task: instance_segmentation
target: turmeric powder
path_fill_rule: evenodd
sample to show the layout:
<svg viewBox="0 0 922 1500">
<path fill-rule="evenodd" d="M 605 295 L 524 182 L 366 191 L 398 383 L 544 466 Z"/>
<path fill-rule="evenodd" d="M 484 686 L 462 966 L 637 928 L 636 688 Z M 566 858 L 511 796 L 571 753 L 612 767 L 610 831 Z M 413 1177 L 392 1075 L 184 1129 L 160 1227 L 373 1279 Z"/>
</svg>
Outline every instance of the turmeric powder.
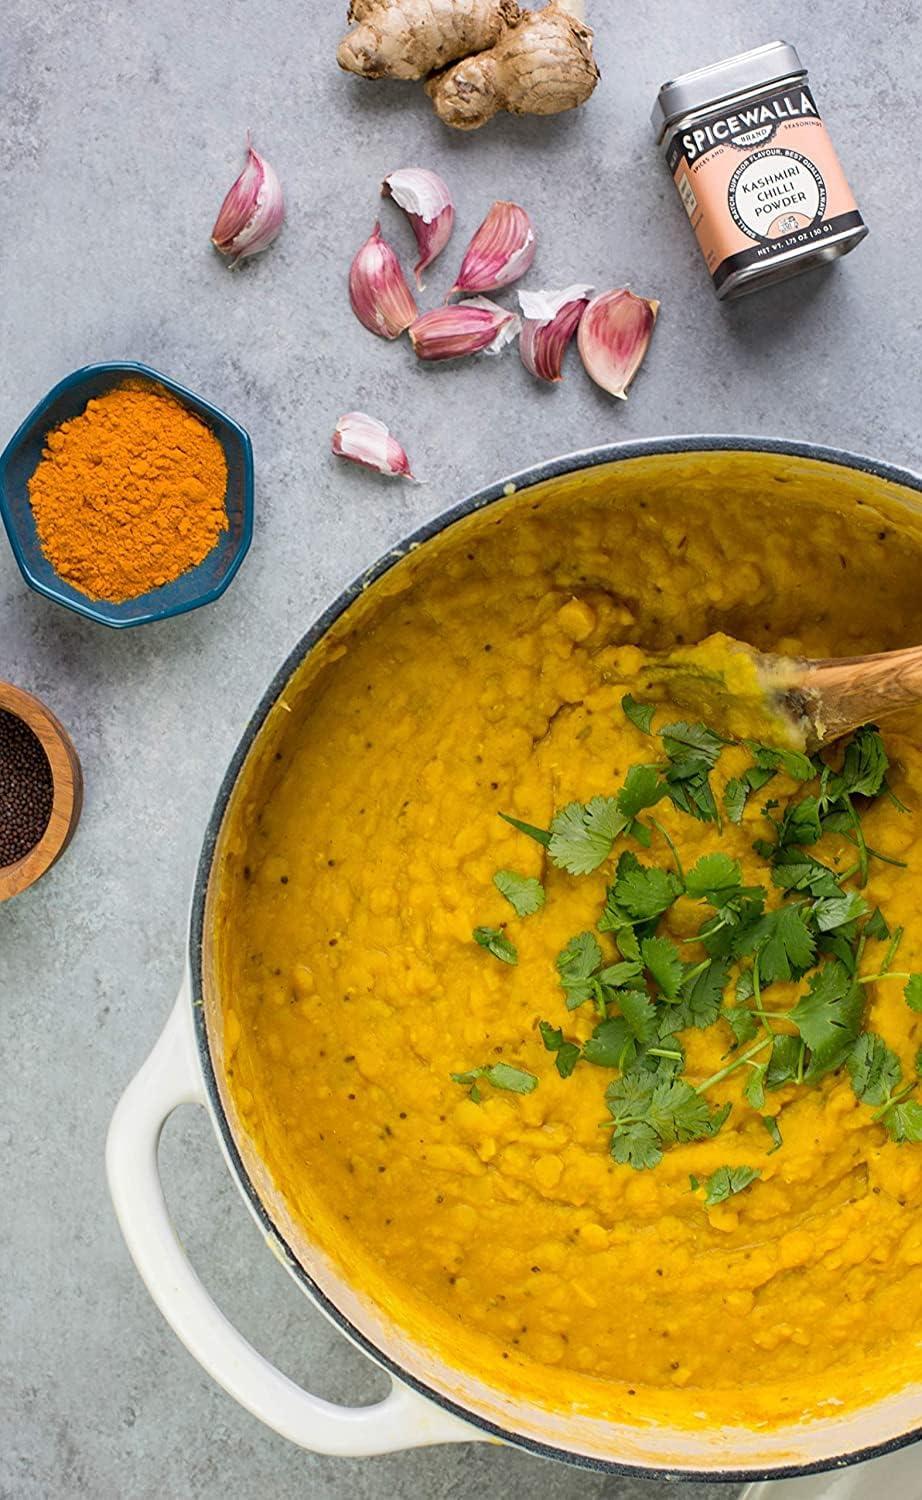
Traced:
<svg viewBox="0 0 922 1500">
<path fill-rule="evenodd" d="M 227 468 L 222 446 L 208 426 L 163 388 L 131 380 L 88 403 L 83 413 L 49 432 L 42 457 L 29 482 L 29 496 L 43 553 L 61 578 L 92 599 L 119 602 L 136 597 L 173 580 L 205 558 L 229 524 L 225 504 Z"/>
</svg>

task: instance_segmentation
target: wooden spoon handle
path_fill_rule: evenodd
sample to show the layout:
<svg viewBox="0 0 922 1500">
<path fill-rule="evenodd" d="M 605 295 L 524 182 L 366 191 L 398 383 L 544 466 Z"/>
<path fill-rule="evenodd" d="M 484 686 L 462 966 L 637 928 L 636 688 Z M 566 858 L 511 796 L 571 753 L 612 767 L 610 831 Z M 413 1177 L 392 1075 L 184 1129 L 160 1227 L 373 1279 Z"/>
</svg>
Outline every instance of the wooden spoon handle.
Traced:
<svg viewBox="0 0 922 1500">
<path fill-rule="evenodd" d="M 895 710 L 922 702 L 922 646 L 861 657 L 824 659 L 806 662 L 799 686 L 809 699 L 809 717 L 813 720 L 819 742 L 824 743 Z"/>
</svg>

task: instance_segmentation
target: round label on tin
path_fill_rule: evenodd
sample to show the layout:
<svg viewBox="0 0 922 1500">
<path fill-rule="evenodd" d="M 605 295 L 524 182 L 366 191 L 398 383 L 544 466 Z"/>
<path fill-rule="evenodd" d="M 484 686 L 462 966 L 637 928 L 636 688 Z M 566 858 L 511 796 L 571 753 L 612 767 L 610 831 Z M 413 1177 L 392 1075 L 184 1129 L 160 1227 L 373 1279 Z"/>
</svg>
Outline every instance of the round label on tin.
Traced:
<svg viewBox="0 0 922 1500">
<path fill-rule="evenodd" d="M 773 148 L 752 153 L 733 173 L 728 188 L 728 207 L 737 226 L 752 239 L 769 242 L 808 228 L 822 218 L 825 212 L 827 196 L 825 182 L 816 165 L 805 156 L 789 149 Z"/>
</svg>

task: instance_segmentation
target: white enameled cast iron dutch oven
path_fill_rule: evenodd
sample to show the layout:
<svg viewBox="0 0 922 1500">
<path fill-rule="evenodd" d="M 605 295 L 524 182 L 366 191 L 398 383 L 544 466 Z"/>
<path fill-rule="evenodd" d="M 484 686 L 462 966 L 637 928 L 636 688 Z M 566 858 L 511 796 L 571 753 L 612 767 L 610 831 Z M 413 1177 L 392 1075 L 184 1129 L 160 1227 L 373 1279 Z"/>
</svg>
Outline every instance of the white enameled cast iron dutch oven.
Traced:
<svg viewBox="0 0 922 1500">
<path fill-rule="evenodd" d="M 677 484 L 707 482 L 717 490 L 743 462 L 767 487 L 780 481 L 834 496 L 841 507 L 879 497 L 919 510 L 922 478 L 834 450 L 772 441 L 720 437 L 667 439 L 602 448 L 556 460 L 484 490 L 419 532 L 346 591 L 305 636 L 280 670 L 252 719 L 221 786 L 204 844 L 194 894 L 186 978 L 159 1042 L 117 1106 L 108 1138 L 107 1165 L 113 1201 L 128 1247 L 156 1304 L 190 1352 L 227 1392 L 272 1429 L 307 1449 L 330 1455 L 363 1456 L 440 1443 L 497 1440 L 587 1468 L 653 1479 L 717 1479 L 750 1483 L 746 1500 L 921 1500 L 922 1468 L 914 1443 L 922 1434 L 922 1388 L 901 1391 L 871 1408 L 769 1432 L 642 1429 L 531 1406 L 452 1368 L 393 1325 L 339 1274 L 290 1215 L 248 1139 L 231 1124 L 224 1091 L 219 997 L 212 969 L 209 895 L 221 865 L 222 831 L 241 773 L 289 680 L 330 627 L 394 565 L 456 522 L 525 488 L 546 496 L 558 485 L 633 486 L 667 470 Z M 184 1102 L 208 1109 L 229 1170 L 274 1251 L 308 1295 L 351 1340 L 392 1376 L 391 1394 L 376 1405 L 352 1409 L 333 1405 L 302 1390 L 257 1353 L 219 1312 L 184 1255 L 169 1218 L 158 1171 L 157 1146 L 166 1118 Z"/>
</svg>

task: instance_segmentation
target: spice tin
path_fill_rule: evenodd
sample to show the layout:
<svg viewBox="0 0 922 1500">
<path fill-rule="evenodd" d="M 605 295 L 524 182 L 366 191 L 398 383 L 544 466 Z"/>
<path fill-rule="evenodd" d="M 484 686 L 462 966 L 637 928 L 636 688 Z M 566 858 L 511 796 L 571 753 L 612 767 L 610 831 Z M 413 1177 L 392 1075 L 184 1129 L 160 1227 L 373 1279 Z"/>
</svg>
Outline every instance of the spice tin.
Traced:
<svg viewBox="0 0 922 1500">
<path fill-rule="evenodd" d="M 718 298 L 734 298 L 844 255 L 868 234 L 810 89 L 807 75 L 793 46 L 776 41 L 663 84 L 651 118 L 669 168 L 707 264 Z"/>
</svg>

